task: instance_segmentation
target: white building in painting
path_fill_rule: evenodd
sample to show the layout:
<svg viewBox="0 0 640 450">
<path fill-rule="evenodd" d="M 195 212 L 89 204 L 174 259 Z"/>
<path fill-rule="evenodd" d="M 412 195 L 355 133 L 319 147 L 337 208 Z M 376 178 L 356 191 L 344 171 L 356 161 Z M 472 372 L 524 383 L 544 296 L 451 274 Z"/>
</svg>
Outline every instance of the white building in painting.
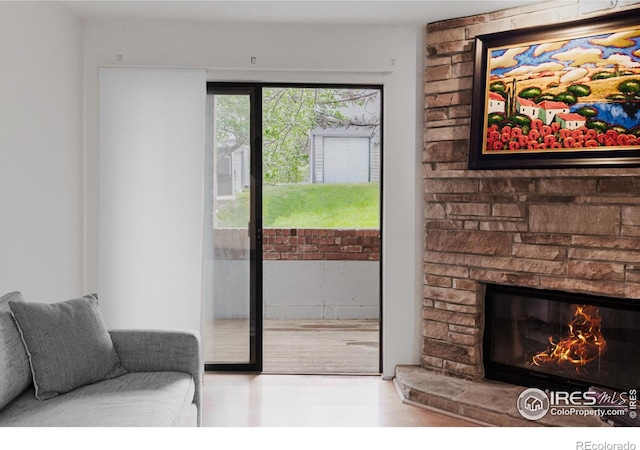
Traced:
<svg viewBox="0 0 640 450">
<path fill-rule="evenodd" d="M 574 113 L 565 114 L 561 113 L 556 115 L 555 118 L 556 122 L 560 123 L 561 128 L 571 129 L 571 130 L 579 128 L 585 126 L 586 122 L 586 118 L 580 114 Z"/>
<path fill-rule="evenodd" d="M 549 101 L 545 100 L 538 104 L 539 112 L 539 117 L 546 125 L 550 125 L 553 121 L 555 116 L 558 114 L 570 114 L 570 107 L 566 103 L 554 101 Z"/>
<path fill-rule="evenodd" d="M 505 113 L 506 103 L 505 99 L 501 95 L 494 92 L 490 92 L 489 95 L 488 114 L 495 113 L 493 112 Z"/>
<path fill-rule="evenodd" d="M 525 115 L 533 119 L 538 118 L 539 111 L 539 107 L 534 101 L 527 99 L 522 98 L 517 96 L 516 100 L 516 104 L 518 113 Z"/>
</svg>

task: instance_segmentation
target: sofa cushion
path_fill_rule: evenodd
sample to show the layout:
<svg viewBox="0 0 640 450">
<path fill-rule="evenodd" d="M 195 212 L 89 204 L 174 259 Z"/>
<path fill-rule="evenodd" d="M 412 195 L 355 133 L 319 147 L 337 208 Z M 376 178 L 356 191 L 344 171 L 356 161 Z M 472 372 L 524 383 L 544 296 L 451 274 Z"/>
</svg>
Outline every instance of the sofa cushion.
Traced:
<svg viewBox="0 0 640 450">
<path fill-rule="evenodd" d="M 82 387 L 44 402 L 36 400 L 31 388 L 0 412 L 0 426 L 17 427 L 27 426 L 48 427 L 62 427 L 66 426 L 83 427 L 115 427 L 184 426 L 188 417 L 191 426 L 196 426 L 196 417 L 193 402 L 195 388 L 193 378 L 188 374 L 180 372 L 136 372 Z"/>
<path fill-rule="evenodd" d="M 93 295 L 52 304 L 8 301 L 28 355 L 37 399 L 42 400 L 49 399 L 84 385 L 119 376 L 126 372 L 122 367 L 101 314 L 97 300 Z"/>
<path fill-rule="evenodd" d="M 28 357 L 25 351 L 23 343 L 9 308 L 8 301 L 23 302 L 21 292 L 13 292 L 0 297 L 0 366 L 2 369 L 0 379 L 0 410 L 21 393 L 31 384 L 32 380 Z"/>
</svg>

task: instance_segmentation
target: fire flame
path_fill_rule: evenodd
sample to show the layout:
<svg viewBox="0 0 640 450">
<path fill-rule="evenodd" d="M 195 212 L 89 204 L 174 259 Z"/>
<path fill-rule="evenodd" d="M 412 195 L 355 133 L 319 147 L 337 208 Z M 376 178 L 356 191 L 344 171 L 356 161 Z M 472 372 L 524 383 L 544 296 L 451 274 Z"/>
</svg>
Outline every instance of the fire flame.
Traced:
<svg viewBox="0 0 640 450">
<path fill-rule="evenodd" d="M 551 363 L 573 366 L 577 372 L 587 364 L 599 358 L 606 346 L 606 342 L 601 332 L 601 320 L 598 307 L 589 305 L 575 305 L 574 319 L 568 324 L 568 337 L 557 343 L 553 343 L 553 336 L 548 337 L 551 345 L 546 351 L 540 352 L 532 357 L 532 364 L 539 366 Z"/>
</svg>

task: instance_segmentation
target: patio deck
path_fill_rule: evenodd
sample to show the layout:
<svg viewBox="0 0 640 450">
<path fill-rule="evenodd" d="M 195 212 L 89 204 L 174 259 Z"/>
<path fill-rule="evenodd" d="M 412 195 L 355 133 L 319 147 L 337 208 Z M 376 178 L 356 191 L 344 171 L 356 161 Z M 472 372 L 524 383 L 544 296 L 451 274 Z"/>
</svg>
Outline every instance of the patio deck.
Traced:
<svg viewBox="0 0 640 450">
<path fill-rule="evenodd" d="M 274 320 L 264 320 L 263 344 L 263 373 L 280 374 L 340 374 L 379 375 L 379 320 Z M 242 362 L 248 354 L 248 329 L 249 325 L 247 320 L 220 320 L 204 325 L 205 362 L 221 361 L 232 362 Z"/>
</svg>

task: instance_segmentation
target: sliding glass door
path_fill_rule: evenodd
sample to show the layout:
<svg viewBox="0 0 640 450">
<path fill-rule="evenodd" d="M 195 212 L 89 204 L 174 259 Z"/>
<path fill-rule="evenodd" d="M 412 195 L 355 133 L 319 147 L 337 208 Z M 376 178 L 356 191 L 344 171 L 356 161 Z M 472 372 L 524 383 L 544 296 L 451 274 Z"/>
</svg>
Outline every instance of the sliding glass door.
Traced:
<svg viewBox="0 0 640 450">
<path fill-rule="evenodd" d="M 210 283 L 204 287 L 207 297 L 204 309 L 204 354 L 206 370 L 231 370 L 262 371 L 262 354 L 261 331 L 262 327 L 261 222 L 261 162 L 255 150 L 261 148 L 261 139 L 258 130 L 260 110 L 253 105 L 260 104 L 260 91 L 250 86 L 237 87 L 210 83 L 207 88 L 208 113 L 207 165 L 209 172 L 207 212 L 210 217 L 204 239 L 209 252 L 205 269 Z"/>
<path fill-rule="evenodd" d="M 272 372 L 301 372 L 299 357 L 291 368 L 269 364 L 282 356 L 301 355 L 313 364 L 313 373 L 379 373 L 381 364 L 380 238 L 380 197 L 382 177 L 382 90 L 380 86 L 310 85 L 208 83 L 207 186 L 205 241 L 203 346 L 206 370 L 263 371 L 263 327 L 270 331 L 276 324 L 300 350 L 273 339 L 276 334 L 267 332 L 265 342 L 266 370 Z M 301 319 L 343 321 L 332 326 L 321 324 L 335 337 L 334 329 L 345 329 L 345 319 L 358 328 L 358 336 L 345 338 L 344 353 L 367 361 L 361 366 L 355 366 L 354 359 L 340 358 L 340 370 L 330 361 L 337 354 L 338 344 L 329 338 L 326 351 L 307 351 L 308 337 L 317 337 L 317 326 Z M 263 224 L 267 229 L 267 261 L 263 293 Z M 366 330 L 370 338 L 364 343 L 361 332 Z M 314 333 L 291 336 L 298 330 Z M 295 326 L 283 324 L 282 320 L 295 321 Z"/>
</svg>

